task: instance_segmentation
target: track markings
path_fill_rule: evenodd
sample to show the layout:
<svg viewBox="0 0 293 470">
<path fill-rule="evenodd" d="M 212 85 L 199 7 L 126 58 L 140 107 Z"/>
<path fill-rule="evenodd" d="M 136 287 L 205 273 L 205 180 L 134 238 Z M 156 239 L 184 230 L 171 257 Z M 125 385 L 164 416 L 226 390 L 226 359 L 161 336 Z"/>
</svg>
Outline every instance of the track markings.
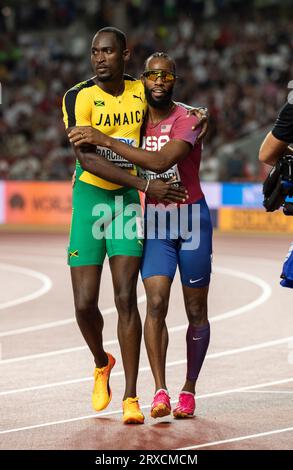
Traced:
<svg viewBox="0 0 293 470">
<path fill-rule="evenodd" d="M 73 317 L 68 319 L 45 323 L 39 325 L 28 327 L 12 330 L 5 332 L 0 332 L 0 337 L 4 337 L 18 335 L 31 332 L 34 332 L 54 327 L 58 327 L 65 326 L 71 324 L 76 323 L 75 317 Z M 117 312 L 116 307 L 110 307 L 102 311 L 103 316 L 105 316 Z M 146 296 L 145 294 L 137 298 L 137 303 L 140 304 L 144 303 L 146 300 Z"/>
<path fill-rule="evenodd" d="M 0 310 L 2 310 L 16 306 L 36 299 L 42 296 L 48 292 L 52 287 L 52 282 L 50 278 L 46 275 L 40 272 L 26 268 L 10 264 L 0 263 L 0 270 L 4 270 L 6 272 L 11 272 L 28 276 L 32 277 L 41 281 L 42 285 L 41 287 L 32 293 L 12 300 L 0 303 Z"/>
<path fill-rule="evenodd" d="M 293 339 L 293 337 L 287 337 L 281 339 L 270 341 L 249 346 L 216 353 L 207 354 L 206 359 L 214 359 L 231 355 L 239 354 L 240 353 L 253 351 L 261 349 L 278 345 L 284 344 Z M 0 392 L 0 396 L 5 396 L 14 394 L 51 388 L 90 381 L 93 381 L 92 377 L 85 377 L 83 378 L 70 380 L 58 382 L 36 386 L 17 389 Z M 166 363 L 166 367 L 172 367 L 186 364 L 186 359 L 177 361 L 171 362 Z M 123 369 L 122 371 L 112 372 L 110 377 L 120 376 L 124 375 Z M 139 368 L 139 373 L 151 370 L 149 366 Z M 110 342 L 105 342 L 104 345 L 109 345 Z M 116 343 L 118 343 L 116 339 Z"/>
<path fill-rule="evenodd" d="M 212 318 L 211 323 L 242 314 L 254 309 L 268 300 L 271 294 L 271 288 L 263 279 L 237 270 L 222 268 L 220 267 L 213 270 L 219 274 L 228 275 L 254 283 L 261 288 L 261 293 L 259 297 L 248 304 Z M 278 391 L 256 390 L 261 387 L 263 388 L 293 382 L 292 378 L 286 379 L 227 390 L 197 396 L 197 399 L 201 399 L 226 395 L 235 393 L 279 393 Z M 59 424 L 63 424 L 88 419 L 121 414 L 121 409 L 112 411 L 64 420 L 51 422 L 1 431 L 0 434 L 5 434 L 46 427 Z M 293 428 L 288 428 L 271 430 L 261 433 L 235 437 L 223 440 L 194 445 L 183 449 L 194 449 L 207 447 L 218 445 L 266 436 L 289 432 L 293 431 Z M 244 347 L 221 352 L 209 354 L 207 358 L 216 358 L 244 352 L 252 351 L 275 345 L 283 344 L 293 339 L 293 337 L 289 337 Z M 74 318 L 69 318 L 58 322 L 49 322 L 39 325 L 0 333 L 0 337 L 27 333 L 31 331 L 36 331 L 69 324 L 76 322 Z M 48 357 L 75 351 L 87 349 L 87 346 L 75 348 L 69 348 L 65 350 L 58 351 L 54 351 L 37 355 L 25 356 L 18 358 L 12 358 L 1 362 L 4 363 L 11 363 L 41 357 Z M 79 379 L 34 387 L 3 392 L 0 395 L 6 395 L 45 388 L 64 385 L 92 380 L 92 376 Z M 184 330 L 187 325 L 180 325 L 169 329 L 169 333 Z M 182 360 L 168 363 L 166 367 L 172 367 L 186 363 L 186 360 Z M 123 376 L 123 371 L 113 372 L 112 376 Z M 118 340 L 109 340 L 105 344 L 118 344 Z M 150 371 L 150 367 L 141 367 L 140 372 Z M 111 306 L 109 313 L 113 313 L 117 310 Z M 149 409 L 151 406 L 142 406 L 143 409 Z M 291 392 L 283 391 L 280 393 L 293 393 Z M 173 399 L 172 403 L 176 403 Z"/>
<path fill-rule="evenodd" d="M 231 275 L 231 276 L 246 280 L 255 284 L 260 287 L 262 291 L 259 297 L 255 300 L 241 307 L 229 311 L 219 315 L 213 316 L 210 319 L 210 323 L 221 321 L 225 319 L 230 318 L 249 312 L 267 301 L 271 295 L 271 289 L 269 285 L 260 278 L 243 272 L 221 267 L 218 267 L 213 269 L 221 274 Z M 51 351 L 47 353 L 42 353 L 17 357 L 15 358 L 5 359 L 0 362 L 0 365 L 28 360 L 55 356 L 61 354 L 71 353 L 75 351 L 79 351 L 88 349 L 87 346 L 79 346 L 79 347 L 60 349 L 62 350 Z M 75 318 L 55 322 L 47 323 L 44 325 L 38 325 L 33 327 L 29 327 L 24 329 L 12 330 L 0 333 L 0 337 L 9 336 L 13 334 L 19 334 L 24 332 L 37 331 L 44 328 L 50 328 L 53 326 L 59 326 L 71 323 L 75 321 Z M 169 333 L 178 332 L 187 329 L 187 323 L 179 326 L 169 328 Z M 138 299 L 139 303 L 143 303 L 146 299 L 145 294 Z M 117 308 L 111 307 L 106 314 L 114 313 Z M 117 344 L 117 339 L 116 343 L 112 341 L 110 344 Z"/>
<path fill-rule="evenodd" d="M 63 420 L 49 422 L 17 428 L 0 431 L 0 435 L 42 428 L 55 425 L 63 424 L 95 418 L 98 419 L 99 417 L 110 416 L 118 414 L 121 414 L 121 409 L 113 411 L 92 414 L 84 416 Z M 290 378 L 269 382 L 236 388 L 234 389 L 225 390 L 197 396 L 197 400 L 202 399 L 209 398 L 237 393 L 247 390 L 267 387 L 286 383 L 293 382 L 293 378 L 291 376 Z M 145 405 L 140 407 L 145 410 L 150 409 L 150 405 Z M 177 400 L 171 400 L 172 405 L 177 402 Z"/>
<path fill-rule="evenodd" d="M 265 432 L 254 434 L 227 439 L 219 441 L 210 442 L 193 446 L 176 449 L 177 450 L 188 450 L 199 449 L 208 447 L 221 445 L 236 442 L 238 442 L 250 439 L 254 439 L 269 436 L 275 435 L 287 432 L 293 432 L 293 427 L 288 427 L 290 428 L 285 428 L 273 430 Z"/>
</svg>

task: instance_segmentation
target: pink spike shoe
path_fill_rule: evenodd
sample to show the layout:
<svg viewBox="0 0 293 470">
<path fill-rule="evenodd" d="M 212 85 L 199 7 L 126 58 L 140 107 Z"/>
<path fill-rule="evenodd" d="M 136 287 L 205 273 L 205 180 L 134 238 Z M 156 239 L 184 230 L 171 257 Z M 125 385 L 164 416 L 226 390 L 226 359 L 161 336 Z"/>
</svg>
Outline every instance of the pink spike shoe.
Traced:
<svg viewBox="0 0 293 470">
<path fill-rule="evenodd" d="M 173 414 L 174 418 L 181 419 L 193 417 L 196 405 L 195 404 L 195 395 L 189 392 L 181 392 L 179 395 L 179 400 L 176 406 L 173 411 Z"/>
<path fill-rule="evenodd" d="M 161 389 L 156 392 L 151 407 L 151 417 L 155 418 L 162 417 L 169 415 L 170 415 L 171 411 L 170 397 L 169 396 L 166 390 Z"/>
</svg>

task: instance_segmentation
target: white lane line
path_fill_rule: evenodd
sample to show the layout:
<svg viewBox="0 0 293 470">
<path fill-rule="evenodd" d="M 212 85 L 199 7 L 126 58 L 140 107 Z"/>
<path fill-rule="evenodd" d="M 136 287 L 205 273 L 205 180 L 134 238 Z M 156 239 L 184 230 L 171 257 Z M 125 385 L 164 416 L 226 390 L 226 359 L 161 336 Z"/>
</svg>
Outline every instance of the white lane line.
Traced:
<svg viewBox="0 0 293 470">
<path fill-rule="evenodd" d="M 45 323 L 39 325 L 12 330 L 5 332 L 0 332 L 0 337 L 5 337 L 13 335 L 17 335 L 26 333 L 39 331 L 44 329 L 48 329 L 56 326 L 61 327 L 59 326 L 64 326 L 70 324 L 76 323 L 76 319 L 77 318 L 73 317 L 68 319 Z M 110 307 L 100 312 L 105 316 L 116 312 L 117 311 L 116 307 Z M 146 300 L 146 296 L 145 294 L 137 298 L 137 303 L 140 304 L 144 303 Z"/>
<path fill-rule="evenodd" d="M 5 337 L 18 335 L 43 330 L 54 327 L 55 326 L 63 326 L 68 325 L 73 323 L 77 320 L 73 317 L 74 318 L 71 318 L 54 322 L 43 323 L 42 325 L 38 325 L 29 327 L 25 327 L 13 330 L 11 330 L 4 332 L 0 332 L 0 337 Z M 111 309 L 116 310 L 114 307 L 110 309 L 113 310 Z M 56 323 L 56 325 L 53 324 Z"/>
<path fill-rule="evenodd" d="M 215 353 L 207 354 L 206 359 L 213 359 L 230 355 L 233 355 L 245 352 L 257 350 L 263 348 L 270 347 L 286 343 L 292 339 L 293 337 L 284 338 L 257 344 L 241 348 Z M 4 396 L 13 394 L 50 388 L 85 382 L 88 381 L 92 381 L 92 377 L 86 377 L 82 378 L 58 382 L 36 386 L 17 389 L 0 392 L 0 396 Z M 186 364 L 186 359 L 177 361 L 171 362 L 166 363 L 166 367 L 172 367 Z M 112 372 L 110 377 L 120 376 L 124 375 L 123 370 L 118 372 Z M 149 371 L 151 367 L 147 366 L 146 367 L 140 368 L 139 372 Z M 105 346 L 112 342 L 105 342 Z M 118 343 L 117 339 L 115 343 Z"/>
<path fill-rule="evenodd" d="M 218 321 L 236 316 L 256 308 L 267 301 L 270 297 L 272 293 L 272 290 L 269 284 L 261 278 L 257 276 L 251 274 L 236 270 L 227 268 L 219 267 L 215 267 L 214 271 L 220 274 L 224 274 L 228 275 L 245 280 L 254 284 L 260 287 L 262 291 L 261 295 L 256 299 L 248 304 L 230 311 L 221 315 L 218 315 L 214 321 Z"/>
<path fill-rule="evenodd" d="M 232 254 L 227 256 L 225 255 L 217 254 L 217 258 L 222 258 L 226 259 L 227 257 L 230 258 L 238 263 L 239 260 L 246 262 L 248 261 L 252 261 L 258 264 L 264 265 L 263 264 L 270 266 L 274 266 L 273 265 L 279 269 L 279 260 L 277 259 L 270 259 L 259 257 L 252 257 L 250 256 L 248 257 L 236 255 L 232 255 Z M 286 254 L 286 252 L 284 256 L 285 258 Z"/>
<path fill-rule="evenodd" d="M 36 299 L 47 293 L 52 287 L 52 282 L 50 278 L 46 275 L 40 272 L 26 268 L 18 266 L 2 263 L 0 263 L 0 270 L 4 270 L 10 272 L 21 274 L 35 278 L 42 282 L 42 286 L 34 292 L 30 294 L 8 301 L 0 303 L 0 310 L 2 310 L 19 305 L 23 303 L 31 301 Z"/>
<path fill-rule="evenodd" d="M 232 393 L 241 393 L 248 390 L 254 390 L 260 388 L 264 388 L 277 385 L 285 384 L 293 382 L 293 378 L 291 376 L 290 378 L 282 379 L 274 381 L 266 382 L 265 383 L 248 386 L 246 386 L 234 389 L 231 389 L 227 391 L 213 392 L 215 393 L 196 396 L 196 399 L 200 399 L 215 396 L 220 396 Z"/>
<path fill-rule="evenodd" d="M 175 449 L 178 450 L 188 450 L 199 449 L 214 446 L 226 444 L 236 442 L 238 442 L 250 439 L 254 439 L 278 434 L 288 432 L 293 432 L 293 427 L 288 427 L 290 428 L 283 428 L 269 431 L 260 433 L 243 436 L 238 437 L 236 438 L 232 438 L 219 441 L 210 442 L 208 443 L 181 448 Z"/>
<path fill-rule="evenodd" d="M 211 317 L 209 322 L 214 322 L 233 317 L 247 312 L 257 307 L 268 300 L 272 293 L 270 286 L 264 281 L 261 278 L 245 273 L 226 268 L 218 267 L 214 267 L 214 272 L 221 274 L 232 275 L 230 276 L 246 280 L 255 284 L 262 289 L 261 295 L 255 300 L 241 307 L 229 311 L 223 314 Z M 2 337 L 26 333 L 33 331 L 38 331 L 44 329 L 66 325 L 76 321 L 74 317 L 59 321 L 51 322 L 35 326 L 2 332 L 0 333 L 0 337 Z M 169 328 L 170 333 L 183 330 L 188 326 L 185 324 L 180 326 Z M 145 295 L 138 298 L 138 303 L 143 303 L 146 299 Z M 116 311 L 115 307 L 114 310 L 109 309 L 108 313 L 112 313 L 112 311 Z"/>
<path fill-rule="evenodd" d="M 274 390 L 272 392 L 271 390 L 269 391 L 259 390 L 261 391 L 255 390 L 251 390 L 247 391 L 243 391 L 242 393 L 247 393 L 268 394 L 293 394 L 293 391 Z"/>
<path fill-rule="evenodd" d="M 58 264 L 62 265 L 65 269 L 69 267 L 66 264 L 66 262 L 67 256 L 65 252 L 64 256 L 59 256 L 53 255 L 52 257 L 49 253 L 46 257 L 33 254 L 29 255 L 29 254 L 24 255 L 22 254 L 18 254 L 14 253 L 14 255 L 9 254 L 5 253 L 7 254 L 1 254 L 1 259 L 4 258 L 8 259 L 10 261 L 14 262 L 15 258 L 17 260 L 29 261 L 30 263 L 35 262 L 39 263 L 37 262 L 48 264 Z"/>
<path fill-rule="evenodd" d="M 50 352 L 24 356 L 8 359 L 0 360 L 0 366 L 2 365 L 15 363 L 30 360 L 41 359 L 45 357 L 52 357 L 58 355 L 70 353 L 89 349 L 87 346 L 79 346 L 81 347 L 68 348 L 54 351 Z M 284 342 L 293 340 L 293 336 L 278 340 L 274 340 L 267 343 L 260 343 L 260 349 L 263 344 L 270 346 L 276 344 L 280 344 Z M 187 325 L 179 325 L 179 326 L 168 329 L 169 333 L 173 333 L 181 330 L 186 329 Z M 220 357 L 225 355 L 229 355 L 229 352 L 225 351 L 220 353 L 215 353 L 207 357 Z M 103 346 L 119 344 L 117 339 L 112 339 L 114 340 L 105 341 Z M 242 348 L 239 348 L 244 350 L 250 350 L 250 348 L 255 348 L 255 346 L 249 346 Z M 235 351 L 239 351 L 238 347 Z M 210 319 L 210 323 L 211 321 L 214 319 Z M 212 318 L 217 318 L 216 316 Z M 220 316 L 223 317 L 223 315 Z"/>
<path fill-rule="evenodd" d="M 41 428 L 60 424 L 64 424 L 88 419 L 114 415 L 121 414 L 121 409 L 113 411 L 92 414 L 75 418 L 68 419 L 43 423 L 40 424 L 5 430 L 0 431 L 0 434 L 7 434 L 16 432 L 29 430 Z M 234 389 L 225 390 L 202 395 L 197 395 L 197 400 L 207 398 L 209 398 L 226 395 L 237 393 L 245 390 L 254 389 L 262 387 L 267 387 L 280 384 L 291 382 L 293 381 L 293 378 L 290 378 L 269 382 L 247 386 L 242 387 Z M 144 405 L 140 407 L 145 410 L 150 409 L 150 405 Z M 177 403 L 177 400 L 171 400 L 171 404 Z"/>
<path fill-rule="evenodd" d="M 32 246 L 28 246 L 24 245 L 20 252 L 15 245 L 8 245 L 6 244 L 2 245 L 1 243 L 0 251 L 0 255 L 9 258 L 14 258 L 19 256 L 24 257 L 39 257 L 43 260 L 47 261 L 47 256 L 44 256 L 44 252 L 30 252 L 27 250 L 31 250 Z M 46 253 L 55 257 L 56 258 L 67 258 L 66 251 L 66 241 L 64 244 L 64 249 L 62 253 L 60 247 L 54 248 L 49 247 L 49 251 L 47 245 L 44 245 L 44 249 L 46 249 Z M 56 254 L 56 249 L 60 251 L 60 255 Z"/>
<path fill-rule="evenodd" d="M 223 351 L 219 353 L 213 353 L 209 355 L 210 358 L 227 356 L 233 354 L 255 350 L 256 350 L 277 345 L 288 343 L 292 340 L 293 340 L 293 336 L 289 336 L 281 339 L 268 341 L 267 342 L 259 343 L 254 345 L 246 346 L 241 348 L 237 348 L 226 351 Z"/>
<path fill-rule="evenodd" d="M 30 263 L 34 262 L 46 264 L 58 264 L 63 266 L 65 271 L 70 269 L 69 268 L 66 262 L 67 258 L 67 255 L 65 251 L 63 255 L 58 255 L 58 256 L 49 254 L 45 257 L 40 255 L 41 254 L 26 254 L 16 253 L 10 254 L 4 253 L 6 254 L 1 254 L 1 258 L 6 258 L 10 261 L 11 259 L 13 262 L 14 259 L 19 260 L 29 261 Z M 106 262 L 105 262 L 103 266 L 108 268 L 110 263 Z"/>
<path fill-rule="evenodd" d="M 225 319 L 240 315 L 256 308 L 267 301 L 272 294 L 272 290 L 268 283 L 262 279 L 256 276 L 243 272 L 231 269 L 219 267 L 214 267 L 212 271 L 222 274 L 230 275 L 237 278 L 243 279 L 257 285 L 261 288 L 262 292 L 258 298 L 251 302 L 241 307 L 236 308 L 220 315 L 214 316 L 209 319 L 210 323 L 216 322 Z M 187 324 L 176 327 L 170 328 L 169 332 L 176 332 L 187 329 Z"/>
<path fill-rule="evenodd" d="M 59 350 L 54 351 L 47 353 L 43 353 L 32 355 L 18 357 L 9 359 L 1 360 L 0 362 L 0 366 L 2 365 L 20 362 L 28 360 L 44 358 L 45 357 L 52 357 L 57 355 L 70 353 L 88 349 L 87 346 L 82 346 L 78 347 L 70 348 Z M 259 346 L 255 345 L 251 346 L 247 346 L 243 348 L 237 348 L 232 351 L 241 352 L 257 349 L 264 347 L 271 346 L 284 343 L 293 340 L 293 335 L 292 337 L 288 337 L 263 343 L 259 343 Z M 187 325 L 179 325 L 179 326 L 168 329 L 169 333 L 173 333 L 181 330 L 186 329 Z M 220 357 L 231 354 L 228 351 L 224 351 L 220 353 L 214 353 L 207 356 L 208 357 Z M 115 339 L 104 342 L 104 346 L 110 345 L 114 345 L 118 344 L 118 339 Z M 221 315 L 221 319 L 223 319 L 223 315 Z M 210 323 L 211 321 L 214 319 L 210 319 Z M 215 319 L 216 317 L 212 317 Z"/>
<path fill-rule="evenodd" d="M 70 380 L 37 386 L 18 389 L 1 392 L 0 391 L 0 396 L 5 396 L 13 394 L 26 392 L 31 391 L 41 390 L 51 388 L 79 383 L 80 383 L 86 382 L 94 380 L 92 376 L 88 377 L 86 377 L 78 379 Z M 122 369 L 121 371 L 113 372 L 111 374 L 111 378 L 115 377 L 124 376 L 124 372 Z M 150 366 L 147 366 L 139 368 L 139 373 L 143 372 L 150 371 Z M 176 363 L 169 363 L 171 364 L 166 364 L 166 367 L 177 365 Z"/>
<path fill-rule="evenodd" d="M 25 361 L 29 360 L 42 359 L 48 357 L 53 357 L 59 355 L 86 350 L 88 350 L 88 346 L 81 346 L 79 347 L 67 348 L 60 350 L 52 351 L 47 353 L 43 353 L 32 355 L 23 356 L 9 359 L 1 360 L 0 361 L 0 365 L 11 364 Z M 118 344 L 118 340 L 110 340 L 110 341 L 103 342 L 104 346 Z"/>
</svg>

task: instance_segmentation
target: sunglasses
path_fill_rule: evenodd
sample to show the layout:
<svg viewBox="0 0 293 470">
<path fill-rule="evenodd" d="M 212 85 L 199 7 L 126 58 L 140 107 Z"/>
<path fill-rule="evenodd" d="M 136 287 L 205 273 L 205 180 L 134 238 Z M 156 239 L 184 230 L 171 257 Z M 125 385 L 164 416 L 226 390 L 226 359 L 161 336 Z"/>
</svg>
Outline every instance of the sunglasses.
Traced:
<svg viewBox="0 0 293 470">
<path fill-rule="evenodd" d="M 163 82 L 171 82 L 175 80 L 176 76 L 173 72 L 169 72 L 161 70 L 150 70 L 143 73 L 143 76 L 147 78 L 147 79 L 155 82 L 158 78 L 161 78 Z"/>
</svg>

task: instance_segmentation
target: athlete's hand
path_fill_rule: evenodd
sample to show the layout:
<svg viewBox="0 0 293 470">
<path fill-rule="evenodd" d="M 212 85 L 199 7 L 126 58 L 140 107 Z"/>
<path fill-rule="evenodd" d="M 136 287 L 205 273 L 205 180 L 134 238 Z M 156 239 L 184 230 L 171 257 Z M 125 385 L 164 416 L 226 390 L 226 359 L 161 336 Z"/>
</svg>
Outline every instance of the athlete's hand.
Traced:
<svg viewBox="0 0 293 470">
<path fill-rule="evenodd" d="M 165 182 L 159 179 L 155 179 L 150 181 L 147 191 L 147 197 L 160 201 L 172 203 L 177 202 L 184 202 L 189 198 L 188 193 L 186 189 L 182 186 L 180 187 L 176 187 L 172 186 L 174 182 L 172 178 L 169 182 Z"/>
<path fill-rule="evenodd" d="M 72 129 L 68 135 L 70 142 L 76 146 L 79 147 L 85 144 L 99 145 L 103 146 L 105 142 L 106 135 L 94 128 L 90 126 L 78 126 Z"/>
<path fill-rule="evenodd" d="M 209 116 L 208 109 L 204 107 L 198 107 L 200 108 L 195 108 L 188 110 L 187 115 L 189 116 L 193 115 L 197 117 L 199 121 L 198 122 L 195 126 L 192 126 L 192 130 L 196 130 L 197 128 L 201 126 L 202 128 L 200 133 L 197 138 L 195 143 L 197 143 L 203 138 L 204 138 L 208 130 L 208 124 Z"/>
</svg>

